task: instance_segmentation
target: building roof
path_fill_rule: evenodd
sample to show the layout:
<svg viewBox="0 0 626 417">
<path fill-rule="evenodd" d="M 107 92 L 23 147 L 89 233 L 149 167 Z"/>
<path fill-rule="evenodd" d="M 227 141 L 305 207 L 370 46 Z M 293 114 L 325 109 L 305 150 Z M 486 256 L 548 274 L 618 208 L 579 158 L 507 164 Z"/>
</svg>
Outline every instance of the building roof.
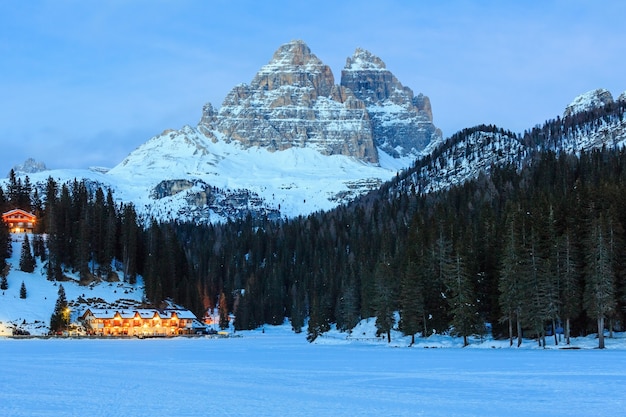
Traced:
<svg viewBox="0 0 626 417">
<path fill-rule="evenodd" d="M 36 216 L 33 214 L 24 210 L 17 208 L 8 211 L 2 214 L 2 218 L 8 217 L 14 214 L 20 214 L 28 218 L 30 218 L 34 219 Z"/>
<path fill-rule="evenodd" d="M 196 317 L 191 311 L 184 309 L 168 309 L 160 311 L 155 309 L 124 309 L 120 310 L 114 309 L 94 309 L 88 308 L 81 316 L 84 320 L 89 314 L 98 319 L 114 319 L 118 313 L 121 319 L 134 319 L 137 315 L 142 319 L 153 319 L 155 316 L 161 319 L 171 319 L 174 314 L 180 319 L 196 319 Z"/>
</svg>

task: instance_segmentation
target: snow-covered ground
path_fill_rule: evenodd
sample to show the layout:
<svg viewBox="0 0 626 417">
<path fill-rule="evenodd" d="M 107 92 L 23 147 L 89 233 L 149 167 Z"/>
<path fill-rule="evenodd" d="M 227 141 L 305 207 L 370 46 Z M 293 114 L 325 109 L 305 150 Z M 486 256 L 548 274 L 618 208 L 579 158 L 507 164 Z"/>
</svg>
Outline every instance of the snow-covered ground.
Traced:
<svg viewBox="0 0 626 417">
<path fill-rule="evenodd" d="M 626 408 L 626 353 L 624 349 L 600 350 L 521 349 L 393 348 L 381 341 L 347 341 L 336 332 L 309 345 L 303 333 L 296 335 L 285 325 L 236 334 L 242 336 L 225 339 L 195 338 L 108 340 L 72 339 L 26 340 L 0 339 L 0 356 L 3 360 L 0 382 L 0 416 L 202 416 L 213 415 L 236 416 L 376 416 L 598 416 L 619 415 Z M 434 340 L 432 346 L 443 346 Z"/>
<path fill-rule="evenodd" d="M 47 280 L 45 269 L 38 258 L 34 273 L 26 273 L 19 270 L 19 262 L 24 234 L 12 234 L 12 256 L 6 261 L 12 266 L 7 278 L 9 289 L 0 291 L 0 336 L 11 335 L 13 328 L 17 327 L 28 332 L 32 335 L 44 335 L 48 333 L 50 319 L 58 297 L 59 285 L 63 285 L 67 300 L 71 306 L 80 298 L 90 301 L 92 306 L 99 306 L 102 301 L 109 304 L 127 305 L 140 302 L 144 295 L 142 278 L 134 285 L 122 282 L 102 282 L 84 286 L 78 284 L 78 278 L 76 274 L 66 273 L 72 280 L 60 283 Z M 71 318 L 74 322 L 83 311 L 78 308 L 72 308 Z M 26 299 L 20 298 L 20 289 L 23 281 L 27 291 Z"/>
</svg>

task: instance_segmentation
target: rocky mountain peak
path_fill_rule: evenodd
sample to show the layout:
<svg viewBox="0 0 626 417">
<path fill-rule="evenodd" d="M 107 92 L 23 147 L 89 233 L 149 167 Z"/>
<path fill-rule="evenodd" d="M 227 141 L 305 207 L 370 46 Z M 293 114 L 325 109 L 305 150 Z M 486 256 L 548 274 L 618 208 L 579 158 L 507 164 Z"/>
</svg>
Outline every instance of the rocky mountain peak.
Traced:
<svg viewBox="0 0 626 417">
<path fill-rule="evenodd" d="M 357 48 L 353 56 L 346 59 L 346 63 L 344 71 L 374 70 L 385 70 L 386 66 L 384 62 L 378 57 L 374 55 L 370 52 L 366 50 L 361 48 Z"/>
<path fill-rule="evenodd" d="M 566 108 L 563 114 L 563 117 L 567 117 L 580 112 L 592 110 L 614 102 L 612 95 L 607 89 L 598 89 L 587 92 L 576 97 Z"/>
<path fill-rule="evenodd" d="M 358 47 L 352 57 L 347 58 L 341 77 L 341 86 L 352 90 L 356 97 L 365 102 L 372 122 L 375 141 L 378 148 L 395 157 L 416 156 L 431 142 L 441 140 L 442 134 L 440 130 L 435 127 L 432 121 L 432 111 L 429 98 L 421 93 L 416 97 L 411 89 L 402 85 L 392 72 L 387 69 L 385 64 L 381 59 L 370 52 Z"/>
<path fill-rule="evenodd" d="M 347 59 L 340 86 L 336 85 L 331 69 L 320 60 L 302 40 L 294 40 L 279 47 L 266 65 L 262 66 L 249 84 L 240 84 L 231 90 L 217 112 L 210 104 L 205 106 L 197 129 L 214 143 L 219 138 L 227 142 L 236 141 L 245 147 L 260 147 L 272 152 L 295 148 L 312 148 L 325 155 L 345 155 L 376 165 L 379 161 L 378 148 L 395 157 L 416 157 L 432 140 L 441 140 L 441 132 L 433 125 L 430 100 L 422 94 L 415 96 L 410 88 L 404 87 L 386 67 L 382 60 L 367 50 L 358 47 L 353 56 Z"/>
<path fill-rule="evenodd" d="M 17 175 L 24 174 L 31 174 L 46 171 L 47 169 L 45 163 L 39 162 L 32 158 L 28 158 L 23 164 L 14 165 L 13 170 Z"/>
<path fill-rule="evenodd" d="M 314 148 L 324 155 L 346 155 L 371 163 L 378 163 L 378 154 L 374 144 L 370 119 L 364 104 L 350 91 L 334 84 L 334 77 L 331 69 L 315 56 L 303 41 L 295 40 L 279 47 L 270 62 L 262 67 L 249 85 L 242 84 L 232 89 L 225 99 L 218 113 L 213 115 L 211 107 L 206 106 L 199 128 L 207 137 L 211 128 L 227 141 L 236 140 L 246 147 L 261 147 L 271 151 L 281 151 L 291 148 Z"/>
<path fill-rule="evenodd" d="M 323 64 L 311 51 L 307 44 L 301 40 L 292 40 L 292 41 L 282 45 L 276 50 L 269 65 L 284 66 L 304 66 L 310 64 L 317 66 Z"/>
<path fill-rule="evenodd" d="M 279 47 L 268 64 L 262 67 L 251 82 L 251 88 L 270 91 L 286 86 L 293 86 L 303 88 L 312 88 L 317 96 L 328 96 L 334 84 L 334 77 L 330 68 L 321 61 L 316 55 L 312 54 L 310 49 L 302 40 L 295 40 Z"/>
</svg>

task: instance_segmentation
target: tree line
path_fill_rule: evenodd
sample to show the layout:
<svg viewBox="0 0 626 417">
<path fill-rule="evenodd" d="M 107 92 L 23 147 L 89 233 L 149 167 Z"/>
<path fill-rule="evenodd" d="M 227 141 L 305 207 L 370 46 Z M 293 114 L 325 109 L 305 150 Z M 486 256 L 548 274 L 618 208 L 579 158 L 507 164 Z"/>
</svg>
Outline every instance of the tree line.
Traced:
<svg viewBox="0 0 626 417">
<path fill-rule="evenodd" d="M 348 206 L 283 222 L 272 222 L 249 218 L 221 225 L 172 225 L 190 267 L 187 278 L 206 304 L 214 305 L 220 293 L 224 293 L 238 329 L 251 329 L 266 323 L 279 324 L 287 316 L 296 332 L 306 329 L 310 341 L 336 323 L 340 329 L 351 330 L 361 318 L 376 317 L 379 333 L 389 336 L 394 312 L 400 312 L 399 328 L 407 335 L 428 335 L 448 331 L 466 337 L 484 332 L 484 323 L 490 323 L 495 336 L 521 340 L 522 336 L 533 336 L 543 345 L 546 337 L 562 327 L 566 338 L 619 327 L 623 321 L 625 288 L 623 252 L 625 212 L 624 183 L 626 154 L 604 149 L 578 155 L 543 153 L 521 171 L 515 166 L 495 167 L 491 174 L 441 192 L 422 195 L 400 190 L 389 199 L 389 189 L 364 197 Z"/>
<path fill-rule="evenodd" d="M 144 280 L 146 300 L 155 304 L 168 297 L 201 315 L 210 307 L 235 314 L 235 329 L 250 329 L 266 324 L 280 324 L 288 317 L 295 332 L 306 331 L 310 341 L 333 325 L 348 332 L 363 318 L 375 317 L 379 333 L 389 338 L 393 325 L 412 337 L 445 332 L 467 337 L 485 332 L 485 323 L 491 324 L 493 334 L 519 344 L 523 336 L 531 336 L 544 345 L 547 336 L 562 328 L 567 342 L 570 336 L 598 333 L 602 348 L 604 332 L 621 328 L 626 300 L 624 253 L 626 210 L 626 152 L 604 149 L 574 154 L 542 152 L 520 170 L 517 166 L 494 167 L 489 174 L 444 191 L 422 195 L 404 187 L 392 190 L 389 186 L 331 211 L 279 222 L 252 217 L 215 225 L 153 222 L 142 228 L 132 205 L 115 204 L 111 192 L 78 181 L 62 185 L 49 178 L 43 193 L 31 192 L 31 210 L 40 214 L 39 231 L 47 236 L 43 253 L 48 279 L 62 280 L 68 271 L 78 274 L 81 280 L 110 279 L 114 271 L 130 283 L 140 274 Z M 9 207 L 13 201 L 0 189 L 0 207 Z"/>
</svg>

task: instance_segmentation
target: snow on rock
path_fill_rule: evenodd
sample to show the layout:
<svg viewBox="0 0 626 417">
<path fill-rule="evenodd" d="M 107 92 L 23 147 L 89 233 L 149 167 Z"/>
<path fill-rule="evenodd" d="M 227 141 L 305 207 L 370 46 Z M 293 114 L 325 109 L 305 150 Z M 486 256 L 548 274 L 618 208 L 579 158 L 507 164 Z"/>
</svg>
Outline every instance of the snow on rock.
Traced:
<svg viewBox="0 0 626 417">
<path fill-rule="evenodd" d="M 432 109 L 429 98 L 421 94 L 416 97 L 411 89 L 402 85 L 380 58 L 361 48 L 357 48 L 353 56 L 347 59 L 341 78 L 341 86 L 353 91 L 356 97 L 364 102 L 372 122 L 373 136 L 377 147 L 396 158 L 407 156 L 419 157 L 429 144 L 442 141 L 442 132 L 433 125 Z"/>
<path fill-rule="evenodd" d="M 237 141 L 227 141 L 219 133 L 214 141 L 195 128 L 187 127 L 179 131 L 171 131 L 155 137 L 138 148 L 101 178 L 116 186 L 115 197 L 125 201 L 133 201 L 139 211 L 148 216 L 201 222 L 220 221 L 249 213 L 274 217 L 292 217 L 330 209 L 380 185 L 395 175 L 398 167 L 392 163 L 373 165 L 345 155 L 325 155 L 312 148 L 292 148 L 274 152 L 261 147 L 246 147 Z M 165 185 L 162 181 L 170 181 L 170 186 L 177 184 L 175 193 L 154 193 Z"/>
<path fill-rule="evenodd" d="M 331 69 L 318 58 L 302 40 L 295 40 L 280 46 L 269 62 L 259 70 L 249 85 L 241 84 L 231 90 L 218 111 L 209 104 L 204 106 L 201 119 L 196 127 L 186 126 L 178 130 L 167 130 L 145 142 L 112 169 L 62 170 L 29 173 L 30 181 L 41 189 L 49 176 L 61 182 L 84 178 L 93 185 L 111 189 L 117 203 L 133 203 L 142 219 L 190 221 L 198 223 L 218 222 L 250 216 L 274 219 L 304 215 L 334 208 L 378 187 L 395 176 L 399 170 L 408 168 L 425 147 L 441 140 L 441 132 L 433 126 L 429 99 L 421 94 L 415 97 L 410 89 L 401 85 L 381 60 L 363 49 L 358 49 L 348 66 L 351 75 L 348 83 L 342 75 L 342 85 L 336 85 Z"/>
<path fill-rule="evenodd" d="M 370 121 L 364 105 L 350 91 L 335 85 L 331 69 L 315 56 L 303 41 L 297 40 L 281 46 L 275 53 L 271 61 L 260 69 L 249 85 L 243 84 L 232 89 L 215 115 L 204 114 L 201 122 L 204 132 L 218 132 L 228 141 L 239 141 L 245 148 L 256 146 L 272 151 L 310 147 L 325 155 L 345 155 L 371 163 L 378 163 Z"/>
<path fill-rule="evenodd" d="M 32 158 L 28 158 L 24 163 L 16 165 L 12 168 L 16 175 L 30 174 L 40 172 L 46 171 L 47 169 L 46 165 L 42 162 L 38 162 Z"/>
<path fill-rule="evenodd" d="M 583 111 L 588 111 L 605 105 L 613 102 L 613 98 L 610 92 L 605 89 L 596 89 L 577 96 L 566 108 L 563 114 L 563 117 L 567 117 Z"/>
</svg>

